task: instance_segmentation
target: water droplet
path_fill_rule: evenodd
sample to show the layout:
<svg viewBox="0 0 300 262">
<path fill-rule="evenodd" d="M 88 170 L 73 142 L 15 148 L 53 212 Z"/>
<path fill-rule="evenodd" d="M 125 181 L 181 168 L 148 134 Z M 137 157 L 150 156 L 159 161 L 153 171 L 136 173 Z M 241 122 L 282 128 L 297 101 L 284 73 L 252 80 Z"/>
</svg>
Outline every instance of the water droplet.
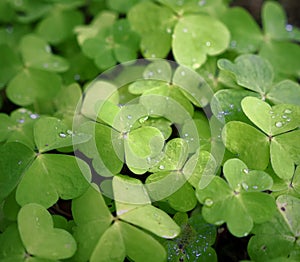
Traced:
<svg viewBox="0 0 300 262">
<path fill-rule="evenodd" d="M 171 34 L 172 33 L 172 29 L 171 28 L 167 28 L 166 31 L 167 33 Z"/>
<path fill-rule="evenodd" d="M 235 105 L 231 104 L 228 106 L 232 109 L 235 107 L 233 106 Z"/>
<path fill-rule="evenodd" d="M 18 110 L 20 111 L 19 112 L 23 114 L 27 112 L 27 109 L 22 108 Z"/>
<path fill-rule="evenodd" d="M 289 122 L 292 120 L 289 118 L 287 118 L 286 121 Z"/>
<path fill-rule="evenodd" d="M 79 81 L 81 77 L 80 76 L 79 74 L 75 74 L 74 76 L 74 80 L 77 81 Z"/>
<path fill-rule="evenodd" d="M 155 58 L 157 56 L 155 54 L 151 54 L 151 58 Z"/>
<path fill-rule="evenodd" d="M 251 188 L 255 189 L 258 189 L 258 186 L 255 185 Z"/>
<path fill-rule="evenodd" d="M 165 168 L 164 165 L 160 165 L 159 168 L 159 169 L 163 170 Z"/>
<path fill-rule="evenodd" d="M 293 30 L 293 26 L 291 24 L 287 24 L 285 28 L 287 30 L 285 31 L 292 32 Z"/>
<path fill-rule="evenodd" d="M 188 29 L 187 28 L 183 28 L 183 32 L 186 33 L 188 32 Z"/>
<path fill-rule="evenodd" d="M 6 27 L 6 31 L 8 34 L 12 34 L 14 30 L 13 26 L 10 25 Z"/>
<path fill-rule="evenodd" d="M 234 40 L 233 39 L 230 43 L 230 47 L 232 48 L 236 48 L 237 42 Z"/>
<path fill-rule="evenodd" d="M 38 223 L 39 219 L 37 216 L 35 219 Z"/>
<path fill-rule="evenodd" d="M 275 126 L 279 128 L 283 126 L 283 123 L 279 121 L 280 122 L 276 122 L 275 125 Z"/>
<path fill-rule="evenodd" d="M 207 41 L 206 44 L 206 46 L 210 47 L 211 46 L 211 42 L 209 41 Z"/>
<path fill-rule="evenodd" d="M 48 63 L 44 63 L 43 66 L 44 68 L 48 68 L 49 66 L 49 64 Z"/>
<path fill-rule="evenodd" d="M 185 76 L 186 72 L 185 74 L 185 71 L 181 71 L 181 76 Z"/>
<path fill-rule="evenodd" d="M 242 185 L 243 189 L 247 191 L 249 187 L 247 183 L 243 182 Z"/>
<path fill-rule="evenodd" d="M 128 119 L 132 119 L 132 116 L 130 115 L 127 116 Z"/>
<path fill-rule="evenodd" d="M 157 73 L 161 74 L 162 72 L 162 70 L 161 69 L 157 69 Z"/>
<path fill-rule="evenodd" d="M 242 171 L 244 172 L 242 173 L 248 174 L 249 173 L 249 169 L 248 168 L 244 168 Z"/>
<path fill-rule="evenodd" d="M 155 74 L 151 71 L 149 72 L 148 73 L 148 77 L 151 77 Z"/>
<path fill-rule="evenodd" d="M 69 135 L 73 135 L 73 134 L 72 130 L 68 130 L 65 132 Z"/>
<path fill-rule="evenodd" d="M 22 163 L 22 161 L 18 161 L 18 165 L 21 165 Z"/>
<path fill-rule="evenodd" d="M 270 110 L 269 112 L 270 114 L 274 114 L 274 111 Z"/>
<path fill-rule="evenodd" d="M 188 137 L 189 136 L 187 132 L 186 134 L 185 132 L 184 137 Z"/>
<path fill-rule="evenodd" d="M 192 65 L 193 69 L 196 69 L 200 67 L 200 64 L 198 63 L 196 63 Z"/>
<path fill-rule="evenodd" d="M 38 114 L 30 114 L 30 118 L 32 119 L 36 119 L 40 117 L 39 116 Z"/>
<path fill-rule="evenodd" d="M 17 121 L 22 124 L 26 121 L 24 120 L 26 119 L 22 118 Z"/>
<path fill-rule="evenodd" d="M 206 1 L 204 0 L 202 0 L 198 2 L 199 7 L 200 6 L 204 6 L 206 3 Z"/>
<path fill-rule="evenodd" d="M 59 133 L 59 136 L 62 138 L 66 138 L 67 136 L 64 132 L 60 132 L 62 133 Z"/>
<path fill-rule="evenodd" d="M 208 198 L 204 201 L 204 205 L 208 207 L 211 207 L 214 203 L 212 199 Z"/>
<path fill-rule="evenodd" d="M 276 117 L 273 115 L 270 117 L 273 119 Z"/>
<path fill-rule="evenodd" d="M 284 112 L 286 114 L 291 114 L 292 112 L 293 111 L 289 109 L 285 109 Z"/>
</svg>

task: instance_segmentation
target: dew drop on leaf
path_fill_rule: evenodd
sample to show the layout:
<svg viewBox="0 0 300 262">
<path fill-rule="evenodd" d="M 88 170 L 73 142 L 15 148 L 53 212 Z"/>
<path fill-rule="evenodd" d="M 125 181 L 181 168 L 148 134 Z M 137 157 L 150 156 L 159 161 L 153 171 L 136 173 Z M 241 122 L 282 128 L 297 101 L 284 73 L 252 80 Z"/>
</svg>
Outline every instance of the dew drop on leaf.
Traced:
<svg viewBox="0 0 300 262">
<path fill-rule="evenodd" d="M 241 171 L 243 171 L 243 173 L 248 174 L 249 173 L 249 169 L 245 168 Z"/>
<path fill-rule="evenodd" d="M 234 40 L 233 39 L 230 43 L 230 47 L 232 48 L 236 48 L 237 42 Z"/>
<path fill-rule="evenodd" d="M 255 189 L 258 189 L 258 186 L 255 185 L 251 188 Z"/>
<path fill-rule="evenodd" d="M 291 24 L 287 24 L 285 28 L 286 30 L 286 31 L 290 32 L 293 31 L 293 26 Z"/>
<path fill-rule="evenodd" d="M 198 2 L 199 7 L 200 6 L 204 6 L 206 3 L 206 1 L 204 0 L 202 0 Z"/>
<path fill-rule="evenodd" d="M 132 116 L 130 115 L 127 116 L 128 119 L 132 119 Z"/>
<path fill-rule="evenodd" d="M 75 74 L 74 76 L 74 80 L 77 81 L 79 81 L 81 77 L 80 76 L 79 74 Z"/>
<path fill-rule="evenodd" d="M 186 72 L 185 74 L 185 71 L 181 71 L 181 76 L 185 76 Z"/>
<path fill-rule="evenodd" d="M 26 121 L 24 120 L 26 119 L 22 118 L 17 121 L 21 124 L 22 124 Z"/>
<path fill-rule="evenodd" d="M 21 165 L 22 163 L 22 161 L 20 161 L 19 160 L 18 165 Z"/>
<path fill-rule="evenodd" d="M 209 41 L 207 41 L 206 44 L 207 47 L 210 47 L 211 46 L 211 42 Z"/>
<path fill-rule="evenodd" d="M 188 32 L 188 29 L 187 28 L 183 28 L 183 32 L 186 33 Z"/>
<path fill-rule="evenodd" d="M 30 118 L 32 119 L 36 119 L 40 116 L 37 114 L 30 114 Z"/>
<path fill-rule="evenodd" d="M 171 34 L 172 32 L 171 28 L 168 28 L 166 29 L 167 33 Z"/>
<path fill-rule="evenodd" d="M 280 122 L 276 122 L 275 125 L 275 126 L 279 128 L 283 126 L 283 123 L 279 121 Z"/>
<path fill-rule="evenodd" d="M 58 134 L 60 135 L 59 136 L 62 138 L 66 138 L 68 136 L 64 133 L 62 132 Z"/>
<path fill-rule="evenodd" d="M 68 135 L 73 135 L 73 132 L 70 130 L 68 130 L 66 131 Z"/>
<path fill-rule="evenodd" d="M 285 109 L 284 112 L 286 114 L 291 114 L 292 112 L 293 111 L 289 109 Z"/>
<path fill-rule="evenodd" d="M 212 199 L 208 198 L 204 201 L 204 205 L 208 207 L 211 207 L 214 203 Z"/>
<path fill-rule="evenodd" d="M 242 185 L 243 189 L 247 191 L 249 187 L 247 183 L 243 182 Z"/>
<path fill-rule="evenodd" d="M 163 170 L 165 168 L 162 164 L 161 166 L 160 164 L 159 169 Z"/>
</svg>

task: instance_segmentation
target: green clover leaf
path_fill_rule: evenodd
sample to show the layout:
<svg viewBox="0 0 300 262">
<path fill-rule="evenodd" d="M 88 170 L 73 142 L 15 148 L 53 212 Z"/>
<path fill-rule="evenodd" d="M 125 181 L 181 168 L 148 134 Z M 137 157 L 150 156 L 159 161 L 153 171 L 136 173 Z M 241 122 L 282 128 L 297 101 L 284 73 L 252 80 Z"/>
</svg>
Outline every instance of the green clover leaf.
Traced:
<svg viewBox="0 0 300 262">
<path fill-rule="evenodd" d="M 16 187 L 20 180 L 24 171 L 32 162 L 34 158 L 34 152 L 23 144 L 14 142 L 10 142 L 5 144 L 0 147 L 0 167 L 1 171 L 0 178 L 0 201 L 4 200 L 12 191 Z"/>
<path fill-rule="evenodd" d="M 76 243 L 72 235 L 63 229 L 53 228 L 53 222 L 51 216 L 48 212 L 44 207 L 37 204 L 32 203 L 26 205 L 22 207 L 18 215 L 18 225 L 20 236 L 25 247 L 29 254 L 39 257 L 47 259 L 63 259 L 71 257 L 75 253 L 76 249 Z"/>
<path fill-rule="evenodd" d="M 226 222 L 230 232 L 236 236 L 241 237 L 249 234 L 253 227 L 253 223 L 261 223 L 270 219 L 275 211 L 276 208 L 274 199 L 269 195 L 260 192 L 271 188 L 273 180 L 266 172 L 253 170 L 249 171 L 247 166 L 240 159 L 230 159 L 224 163 L 224 174 L 228 184 L 221 177 L 214 177 L 208 186 L 203 189 L 198 188 L 196 191 L 197 198 L 203 205 L 202 214 L 205 220 L 210 223 L 219 225 Z M 245 222 L 240 223 L 241 219 Z"/>
<path fill-rule="evenodd" d="M 264 170 L 267 167 L 270 157 L 272 166 L 275 172 L 280 178 L 285 179 L 291 178 L 294 172 L 294 163 L 298 163 L 299 159 L 298 156 L 299 148 L 296 142 L 299 137 L 299 131 L 294 129 L 298 127 L 300 123 L 300 109 L 298 106 L 286 104 L 280 104 L 272 107 L 268 104 L 255 97 L 247 97 L 243 99 L 241 104 L 244 112 L 249 119 L 265 133 L 263 133 L 250 125 L 237 121 L 232 121 L 226 124 L 222 134 L 225 145 L 231 152 L 239 154 L 239 157 L 244 161 L 252 168 Z M 259 150 L 255 149 L 258 142 L 260 146 Z"/>
<path fill-rule="evenodd" d="M 216 55 L 222 53 L 228 47 L 229 43 L 230 34 L 227 28 L 220 22 L 214 18 L 204 15 L 186 15 L 179 20 L 174 29 L 174 37 L 172 43 L 173 52 L 177 62 L 195 69 L 199 68 L 206 60 L 206 55 Z"/>
<path fill-rule="evenodd" d="M 299 212 L 298 212 L 300 203 L 299 199 L 292 196 L 284 195 L 280 195 L 276 201 L 278 210 L 271 220 L 262 224 L 255 226 L 253 230 L 254 236 L 250 240 L 248 246 L 248 251 L 251 258 L 256 261 L 264 261 L 279 258 L 289 258 L 289 260 L 296 261 L 299 259 L 299 241 L 297 240 L 299 235 Z"/>
<path fill-rule="evenodd" d="M 229 30 L 231 35 L 230 43 L 229 47 L 230 49 L 239 53 L 252 53 L 258 50 L 263 40 L 263 36 L 261 30 L 258 25 L 253 18 L 245 9 L 239 7 L 235 7 L 227 10 L 220 18 L 221 20 L 226 26 Z M 243 30 L 240 29 L 243 28 Z"/>
<path fill-rule="evenodd" d="M 207 223 L 205 221 L 201 215 L 201 213 L 196 211 L 193 212 L 191 217 L 189 219 L 186 213 L 175 213 L 174 219 L 181 227 L 182 233 L 176 238 L 172 240 L 165 240 L 163 244 L 167 250 L 168 256 L 168 260 L 173 262 L 178 261 L 189 261 L 191 260 L 196 261 L 200 258 L 206 261 L 217 261 L 217 257 L 216 253 L 213 248 L 209 247 L 214 243 L 216 236 L 216 229 L 214 226 Z"/>
<path fill-rule="evenodd" d="M 76 225 L 75 232 L 75 237 L 79 243 L 77 252 L 74 257 L 74 261 L 84 261 L 90 259 L 90 261 L 123 261 L 126 255 L 135 260 L 140 261 L 152 261 L 153 257 L 157 261 L 164 261 L 166 257 L 166 253 L 163 247 L 151 236 L 145 232 L 123 221 L 127 220 L 142 227 L 163 233 L 168 232 L 166 226 L 175 224 L 176 223 L 164 225 L 165 222 L 171 223 L 171 218 L 167 219 L 167 215 L 158 209 L 158 219 L 154 218 L 145 223 L 137 216 L 131 217 L 130 212 L 138 212 L 142 217 L 152 214 L 156 209 L 150 205 L 135 205 L 133 209 L 132 206 L 126 205 L 119 204 L 117 211 L 118 219 L 111 225 L 113 218 L 105 204 L 102 196 L 97 188 L 90 187 L 88 191 L 80 197 L 72 201 L 72 208 Z M 116 176 L 116 180 L 114 180 L 115 191 L 118 196 L 118 189 L 122 190 L 120 193 L 121 195 L 125 187 L 118 186 L 118 183 L 125 184 L 131 183 L 133 180 L 128 181 L 123 177 Z M 132 193 L 140 196 L 131 188 L 127 193 Z M 88 245 L 86 242 L 86 237 L 92 240 Z M 126 206 L 129 208 L 130 211 L 122 209 Z M 153 250 L 157 251 L 153 255 Z M 157 224 L 159 220 L 161 224 Z"/>
</svg>

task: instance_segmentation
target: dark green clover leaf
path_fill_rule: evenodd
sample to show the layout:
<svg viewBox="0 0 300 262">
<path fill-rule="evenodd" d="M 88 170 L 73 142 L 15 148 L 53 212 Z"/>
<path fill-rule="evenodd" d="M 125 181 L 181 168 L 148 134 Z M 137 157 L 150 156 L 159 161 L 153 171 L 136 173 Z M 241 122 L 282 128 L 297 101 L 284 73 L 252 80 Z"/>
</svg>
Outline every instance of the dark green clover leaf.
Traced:
<svg viewBox="0 0 300 262">
<path fill-rule="evenodd" d="M 263 45 L 259 53 L 260 56 L 268 60 L 272 65 L 275 71 L 289 76 L 293 75 L 294 76 L 299 77 L 300 73 L 300 48 L 298 44 L 287 42 L 278 42 L 272 41 Z"/>
<path fill-rule="evenodd" d="M 32 203 L 22 207 L 18 215 L 18 225 L 20 236 L 28 253 L 31 255 L 47 259 L 51 259 L 55 260 L 69 258 L 75 253 L 76 249 L 76 243 L 72 235 L 63 229 L 53 228 L 53 224 L 52 217 L 44 207 L 37 204 Z"/>
<path fill-rule="evenodd" d="M 75 237 L 78 243 L 78 250 L 74 257 L 74 261 L 89 261 L 93 262 L 104 261 L 110 261 L 123 262 L 126 256 L 135 261 L 159 261 L 165 261 L 166 253 L 163 247 L 151 236 L 145 232 L 123 221 L 122 215 L 125 219 L 126 211 L 120 212 L 118 217 L 112 225 L 113 218 L 108 209 L 101 194 L 97 188 L 90 187 L 88 191 L 77 199 L 73 200 L 72 207 L 73 214 L 76 225 L 75 230 Z M 146 215 L 152 214 L 145 211 L 139 210 L 143 217 L 135 216 L 139 220 Z M 158 225 L 157 223 L 151 227 L 164 228 L 163 224 Z M 146 206 L 134 206 L 138 209 Z M 90 239 L 89 243 L 85 242 L 87 238 Z M 132 187 L 129 193 L 134 193 Z M 158 220 L 162 223 L 166 221 Z M 130 220 L 129 215 L 126 219 Z M 133 225 L 136 221 L 133 219 Z M 136 209 L 132 209 L 129 213 Z M 149 211 L 153 213 L 153 210 Z M 147 225 L 149 226 L 149 221 Z M 152 219 L 146 221 L 143 219 L 146 222 Z"/>
<path fill-rule="evenodd" d="M 228 183 L 223 179 L 219 177 L 214 177 L 208 186 L 203 189 L 198 188 L 196 194 L 199 201 L 203 204 L 202 215 L 207 222 L 218 225 L 226 222 L 230 232 L 237 237 L 247 236 L 251 231 L 254 223 L 261 223 L 271 219 L 276 208 L 274 197 L 261 192 L 271 188 L 273 182 L 270 176 L 266 173 L 262 171 L 252 170 L 249 171 L 247 166 L 240 159 L 229 159 L 224 165 L 224 175 Z M 243 224 L 239 222 L 243 220 Z"/>
<path fill-rule="evenodd" d="M 131 29 L 128 21 L 124 19 L 119 19 L 121 20 L 116 21 L 113 25 L 105 30 L 101 31 L 94 37 L 86 39 L 82 44 L 82 49 L 84 54 L 89 58 L 93 59 L 98 68 L 103 69 L 103 70 L 115 65 L 118 62 L 124 62 L 136 59 L 139 46 L 139 38 L 137 34 L 133 31 Z"/>
<path fill-rule="evenodd" d="M 0 141 L 14 142 L 18 142 L 23 144 L 27 146 L 32 149 L 35 147 L 33 131 L 33 127 L 35 123 L 40 117 L 38 114 L 34 113 L 29 110 L 23 108 L 19 108 L 11 113 L 10 118 L 8 115 L 1 113 L 0 116 Z"/>
<path fill-rule="evenodd" d="M 221 121 L 224 117 L 225 122 L 234 121 L 241 121 L 247 123 L 251 123 L 244 113 L 241 106 L 241 102 L 243 98 L 249 96 L 260 97 L 257 93 L 246 90 L 226 89 L 221 89 L 215 93 L 212 99 L 211 104 L 212 113 Z"/>
<path fill-rule="evenodd" d="M 77 26 L 83 23 L 83 17 L 81 13 L 77 11 L 73 10 L 63 10 L 57 9 L 42 20 L 40 22 L 37 27 L 37 33 L 41 36 L 48 42 L 52 44 L 58 44 L 71 37 L 73 33 L 73 29 Z"/>
<path fill-rule="evenodd" d="M 172 43 L 173 52 L 177 62 L 195 69 L 199 68 L 206 60 L 206 56 L 209 55 L 213 56 L 222 53 L 229 46 L 230 34 L 227 28 L 218 20 L 212 17 L 204 15 L 187 15 L 182 17 L 176 25 L 174 31 L 174 37 Z"/>
<path fill-rule="evenodd" d="M 2 234 L 0 234 L 0 260 L 4 262 L 13 262 L 11 261 L 19 262 L 23 262 L 26 255 L 26 252 L 22 242 L 19 235 L 18 229 L 16 224 L 10 224 L 12 225 L 8 226 Z M 30 260 L 28 261 L 32 262 L 35 260 Z"/>
<path fill-rule="evenodd" d="M 300 107 L 288 104 L 279 104 L 272 107 L 268 104 L 257 98 L 253 97 L 247 97 L 242 100 L 242 107 L 245 114 L 256 126 L 260 128 L 263 132 L 245 123 L 237 121 L 232 121 L 227 123 L 223 131 L 223 139 L 227 148 L 232 152 L 239 154 L 239 157 L 251 168 L 265 170 L 271 157 L 272 166 L 275 172 L 280 178 L 285 179 L 291 178 L 294 172 L 294 163 L 299 164 L 299 147 L 297 143 L 300 134 L 299 130 L 294 130 L 300 125 Z M 260 147 L 258 151 L 257 147 L 258 143 Z"/>
<path fill-rule="evenodd" d="M 176 21 L 175 14 L 168 8 L 148 1 L 144 1 L 136 5 L 130 9 L 127 15 L 129 21 L 133 30 L 139 33 L 141 39 L 140 48 L 142 53 L 144 57 L 151 58 L 157 57 L 162 58 L 166 57 L 170 50 L 171 46 L 171 37 L 174 25 Z"/>
<path fill-rule="evenodd" d="M 172 262 L 185 261 L 206 261 L 213 262 L 217 261 L 217 257 L 216 253 L 213 248 L 210 247 L 215 243 L 216 233 L 216 228 L 212 225 L 207 223 L 202 217 L 200 212 L 194 211 L 189 219 L 186 213 L 179 213 L 175 214 L 174 219 L 181 227 L 181 233 L 178 237 L 173 240 L 165 240 L 163 244 L 167 250 L 168 256 L 168 261 Z"/>
<path fill-rule="evenodd" d="M 1 169 L 0 178 L 0 202 L 6 198 L 13 190 L 19 182 L 25 169 L 30 165 L 34 158 L 34 153 L 31 149 L 20 143 L 12 142 L 4 144 L 0 148 L 0 171 Z"/>
<path fill-rule="evenodd" d="M 262 261 L 270 261 L 276 258 L 289 258 L 288 261 L 298 261 L 300 257 L 299 255 L 300 247 L 298 238 L 300 230 L 299 223 L 299 213 L 300 203 L 299 199 L 292 196 L 284 195 L 280 195 L 276 201 L 278 210 L 271 220 L 260 225 L 256 225 L 253 230 L 254 235 L 250 240 L 248 246 L 248 251 L 251 259 L 259 262 Z"/>
<path fill-rule="evenodd" d="M 263 35 L 258 25 L 252 16 L 244 9 L 239 7 L 234 7 L 236 8 L 231 8 L 226 11 L 220 18 L 222 22 L 226 25 L 229 30 L 231 35 L 231 39 L 229 47 L 230 49 L 239 53 L 252 53 L 258 50 L 263 40 Z"/>
<path fill-rule="evenodd" d="M 2 89 L 22 68 L 22 64 L 20 59 L 17 55 L 12 48 L 5 44 L 1 44 L 0 47 L 0 54 L 1 58 L 0 63 L 0 89 Z"/>
</svg>

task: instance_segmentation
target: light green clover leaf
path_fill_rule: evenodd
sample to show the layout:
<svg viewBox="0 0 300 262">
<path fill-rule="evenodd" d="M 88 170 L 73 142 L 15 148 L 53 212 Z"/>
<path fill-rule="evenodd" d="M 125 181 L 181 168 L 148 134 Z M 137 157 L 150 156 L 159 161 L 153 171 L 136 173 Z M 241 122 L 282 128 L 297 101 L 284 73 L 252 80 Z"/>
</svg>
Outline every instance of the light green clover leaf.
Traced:
<svg viewBox="0 0 300 262">
<path fill-rule="evenodd" d="M 18 227 L 22 241 L 28 253 L 35 256 L 47 259 L 63 259 L 71 257 L 75 253 L 76 249 L 76 243 L 72 235 L 63 229 L 53 228 L 53 221 L 51 216 L 48 212 L 44 207 L 34 203 L 30 203 L 22 207 L 18 215 Z"/>
<path fill-rule="evenodd" d="M 209 16 L 203 15 L 186 15 L 179 20 L 174 29 L 174 37 L 172 43 L 173 52 L 177 62 L 195 69 L 199 68 L 206 60 L 206 56 L 209 55 L 213 56 L 221 53 L 226 50 L 229 44 L 230 34 L 227 28 L 219 21 Z"/>
<path fill-rule="evenodd" d="M 137 224 L 143 227 L 147 227 L 154 230 L 165 233 L 167 229 L 162 229 L 172 224 L 163 225 L 165 221 L 172 222 L 171 217 L 166 220 L 159 220 L 162 224 L 158 225 L 155 219 L 148 220 L 148 223 L 139 222 L 130 218 L 130 214 L 125 215 L 129 213 L 138 211 L 141 216 L 149 215 L 153 213 L 152 209 L 147 210 L 143 209 L 144 205 L 140 205 L 140 211 L 136 204 L 134 209 L 130 208 L 130 210 L 126 212 L 121 208 L 120 203 L 117 213 L 118 216 L 113 223 L 113 218 L 105 204 L 102 196 L 97 188 L 90 187 L 88 191 L 80 197 L 74 200 L 72 204 L 72 209 L 76 225 L 75 232 L 75 237 L 79 243 L 77 252 L 74 257 L 74 261 L 84 261 L 90 259 L 90 261 L 123 261 L 126 255 L 131 259 L 138 261 L 151 261 L 154 255 L 155 261 L 164 261 L 166 257 L 166 253 L 163 247 L 151 236 L 145 232 L 125 222 L 125 220 L 129 220 L 131 224 Z M 128 184 L 125 178 L 116 177 L 118 183 Z M 117 193 L 120 188 L 123 193 L 124 187 L 120 187 L 115 184 Z M 159 219 L 167 219 L 165 212 Z M 135 194 L 134 189 L 132 188 L 127 192 Z M 92 241 L 87 244 L 86 240 L 87 236 Z M 153 254 L 153 250 L 157 251 Z M 159 212 L 163 212 L 158 209 Z"/>
<path fill-rule="evenodd" d="M 226 222 L 230 232 L 234 235 L 240 237 L 248 235 L 251 231 L 254 223 L 261 223 L 270 219 L 275 211 L 276 208 L 275 201 L 271 195 L 260 192 L 271 188 L 273 182 L 270 176 L 266 173 L 262 171 L 251 170 L 249 171 L 247 166 L 239 159 L 230 159 L 224 163 L 224 175 L 228 183 L 223 179 L 219 177 L 214 177 L 208 186 L 202 189 L 198 188 L 196 191 L 197 199 L 203 204 L 202 213 L 204 219 L 210 223 L 219 225 Z M 239 222 L 243 220 L 243 224 Z"/>
<path fill-rule="evenodd" d="M 243 99 L 241 104 L 244 112 L 249 119 L 264 132 L 264 133 L 245 123 L 237 121 L 232 121 L 227 123 L 222 133 L 224 143 L 231 152 L 239 154 L 239 156 L 249 167 L 262 170 L 266 169 L 270 157 L 272 166 L 275 172 L 280 178 L 285 179 L 291 178 L 294 172 L 294 163 L 298 163 L 299 159 L 298 156 L 299 147 L 296 142 L 299 138 L 300 131 L 296 130 L 300 123 L 300 109 L 298 106 L 286 104 L 280 104 L 272 107 L 268 104 L 255 97 L 247 97 Z M 257 151 L 257 144 L 261 145 Z"/>
</svg>

